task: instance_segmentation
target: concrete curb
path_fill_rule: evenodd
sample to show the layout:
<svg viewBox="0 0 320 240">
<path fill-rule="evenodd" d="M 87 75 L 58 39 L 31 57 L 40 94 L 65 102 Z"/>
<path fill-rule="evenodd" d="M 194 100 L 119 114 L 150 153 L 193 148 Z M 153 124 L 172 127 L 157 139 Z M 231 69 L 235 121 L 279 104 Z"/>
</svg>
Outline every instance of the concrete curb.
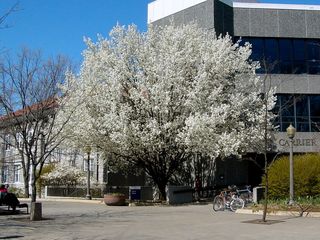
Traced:
<svg viewBox="0 0 320 240">
<path fill-rule="evenodd" d="M 299 212 L 293 211 L 275 211 L 267 213 L 267 215 L 272 216 L 287 216 L 298 217 L 300 216 Z M 236 213 L 243 214 L 247 214 L 262 215 L 263 213 L 264 212 L 260 210 L 258 211 L 254 211 L 251 209 L 240 209 L 236 210 Z M 303 215 L 303 217 L 320 217 L 320 212 L 305 212 Z"/>
</svg>

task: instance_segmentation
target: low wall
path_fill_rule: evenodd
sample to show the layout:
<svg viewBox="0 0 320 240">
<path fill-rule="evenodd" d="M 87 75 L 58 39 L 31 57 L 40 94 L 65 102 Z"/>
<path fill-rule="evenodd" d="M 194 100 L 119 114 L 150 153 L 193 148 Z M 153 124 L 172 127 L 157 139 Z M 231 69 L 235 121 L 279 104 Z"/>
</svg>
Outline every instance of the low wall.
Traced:
<svg viewBox="0 0 320 240">
<path fill-rule="evenodd" d="M 52 197 L 82 197 L 86 196 L 87 190 L 86 186 L 80 186 L 76 187 L 68 188 L 64 186 L 46 186 L 44 192 L 45 190 L 44 194 L 45 198 Z M 102 187 L 90 188 L 92 198 L 93 197 L 99 198 L 102 197 L 104 193 L 121 193 L 125 195 L 127 200 L 128 198 L 129 200 L 129 186 L 106 186 L 104 190 Z M 141 186 L 140 189 L 140 200 L 144 201 L 149 200 L 153 200 L 153 188 L 150 186 Z"/>
<path fill-rule="evenodd" d="M 86 196 L 86 190 L 87 192 L 86 186 L 71 187 L 59 186 L 45 186 L 44 198 L 57 197 L 82 197 Z M 193 188 L 186 186 L 168 186 L 166 190 L 167 198 L 167 202 L 170 204 L 176 204 L 189 203 L 193 201 Z M 101 187 L 91 188 L 91 196 L 97 198 L 103 197 L 103 193 L 121 193 L 125 194 L 127 200 L 129 198 L 130 194 L 129 190 L 129 186 L 107 186 L 104 191 Z M 149 186 L 139 186 L 140 196 L 141 201 L 153 200 L 154 194 L 153 187 Z"/>
<path fill-rule="evenodd" d="M 63 186 L 45 186 L 44 192 L 44 196 L 45 198 L 52 197 L 82 197 L 86 196 L 87 190 L 86 186 L 69 187 Z M 96 187 L 94 188 L 90 188 L 91 196 L 97 198 L 101 198 L 103 195 L 101 187 Z"/>
<path fill-rule="evenodd" d="M 167 186 L 166 192 L 167 198 L 167 202 L 170 204 L 174 204 L 191 203 L 193 200 L 193 190 L 191 187 L 185 186 Z"/>
<path fill-rule="evenodd" d="M 129 199 L 130 199 L 130 193 L 129 186 L 109 186 L 106 188 L 106 192 L 109 193 L 121 193 L 125 194 L 126 198 Z M 153 200 L 153 187 L 149 186 L 139 186 L 140 188 L 140 200 L 142 201 Z"/>
</svg>

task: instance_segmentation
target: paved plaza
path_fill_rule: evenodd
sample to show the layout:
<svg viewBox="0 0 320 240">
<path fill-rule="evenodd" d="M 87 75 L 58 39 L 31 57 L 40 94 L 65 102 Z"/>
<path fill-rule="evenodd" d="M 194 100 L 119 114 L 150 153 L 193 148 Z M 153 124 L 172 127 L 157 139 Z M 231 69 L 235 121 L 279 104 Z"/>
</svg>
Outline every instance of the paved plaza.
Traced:
<svg viewBox="0 0 320 240">
<path fill-rule="evenodd" d="M 228 211 L 222 212 L 213 212 L 212 204 L 202 205 L 160 206 L 110 207 L 96 201 L 89 202 L 85 201 L 70 202 L 56 201 L 43 201 L 42 206 L 44 221 L 29 222 L 27 214 L 11 215 L 0 215 L 0 224 L 1 228 L 0 239 L 18 239 L 69 240 L 84 239 L 119 240 L 126 239 L 130 240 L 159 239 L 173 240 L 188 239 L 215 239 L 219 240 L 230 239 L 239 239 L 287 240 L 316 240 L 320 238 L 320 218 L 312 218 L 283 217 L 272 216 L 267 219 L 278 220 L 282 222 L 269 225 L 256 224 L 243 222 L 261 218 L 260 216 L 247 214 L 236 214 Z"/>
</svg>

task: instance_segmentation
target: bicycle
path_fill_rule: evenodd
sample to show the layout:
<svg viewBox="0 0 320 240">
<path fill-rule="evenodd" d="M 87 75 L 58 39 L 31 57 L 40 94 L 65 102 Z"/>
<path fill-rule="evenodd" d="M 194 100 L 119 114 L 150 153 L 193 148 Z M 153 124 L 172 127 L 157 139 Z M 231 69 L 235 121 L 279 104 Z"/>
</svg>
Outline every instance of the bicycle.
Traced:
<svg viewBox="0 0 320 240">
<path fill-rule="evenodd" d="M 220 194 L 215 197 L 213 201 L 213 210 L 215 211 L 219 211 L 227 209 L 229 209 L 234 212 L 238 209 L 244 208 L 245 202 L 244 200 L 240 198 L 238 193 L 236 192 L 238 191 L 223 190 L 225 191 L 221 191 Z"/>
<path fill-rule="evenodd" d="M 244 188 L 239 189 L 239 188 L 236 189 L 237 193 L 238 193 L 239 197 L 245 201 L 245 205 L 253 203 L 253 194 L 251 190 L 251 186 L 249 185 L 245 185 Z"/>
</svg>

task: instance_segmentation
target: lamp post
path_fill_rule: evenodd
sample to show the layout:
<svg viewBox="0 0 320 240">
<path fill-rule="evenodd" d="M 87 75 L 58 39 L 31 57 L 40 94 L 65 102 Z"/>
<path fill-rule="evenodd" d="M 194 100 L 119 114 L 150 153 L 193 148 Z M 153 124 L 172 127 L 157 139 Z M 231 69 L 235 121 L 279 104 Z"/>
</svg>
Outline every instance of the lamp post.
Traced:
<svg viewBox="0 0 320 240">
<path fill-rule="evenodd" d="M 87 190 L 86 199 L 91 200 L 92 198 L 90 192 L 90 160 L 91 148 L 92 147 L 88 146 L 84 149 L 87 154 Z"/>
<path fill-rule="evenodd" d="M 288 128 L 286 130 L 288 138 L 289 136 L 290 142 L 290 153 L 289 160 L 290 168 L 289 166 L 290 172 L 290 193 L 289 191 L 290 196 L 289 201 L 289 205 L 295 204 L 294 203 L 294 174 L 293 151 L 293 139 L 295 135 L 296 131 L 296 129 L 290 124 Z"/>
</svg>

